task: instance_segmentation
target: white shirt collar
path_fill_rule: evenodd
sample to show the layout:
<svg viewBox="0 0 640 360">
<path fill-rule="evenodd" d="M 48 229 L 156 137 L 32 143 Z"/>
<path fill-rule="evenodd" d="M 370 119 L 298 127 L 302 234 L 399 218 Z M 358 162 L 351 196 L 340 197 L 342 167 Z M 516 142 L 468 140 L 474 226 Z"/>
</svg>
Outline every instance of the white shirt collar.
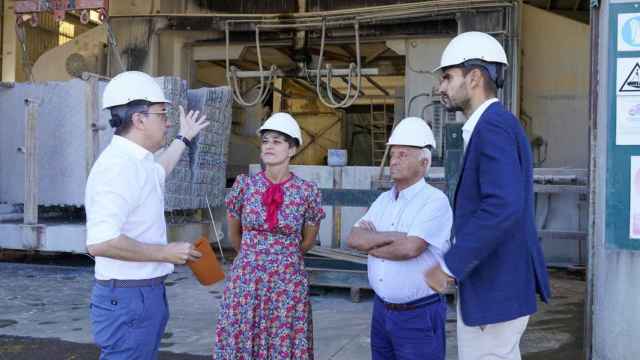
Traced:
<svg viewBox="0 0 640 360">
<path fill-rule="evenodd" d="M 112 144 L 117 148 L 129 154 L 133 155 L 136 159 L 140 160 L 145 159 L 153 159 L 153 154 L 141 146 L 130 140 L 124 137 L 118 135 L 114 135 L 112 139 Z"/>
<path fill-rule="evenodd" d="M 404 200 L 411 199 L 420 191 L 424 188 L 427 184 L 424 178 L 422 178 L 412 185 L 402 190 L 398 194 L 395 185 L 393 188 L 393 193 L 395 200 L 397 194 L 397 200 L 403 199 Z"/>
<path fill-rule="evenodd" d="M 465 144 L 465 148 L 476 126 L 481 116 L 492 103 L 499 101 L 497 98 L 491 98 L 482 103 L 472 114 L 465 123 L 462 128 L 463 136 Z"/>
</svg>

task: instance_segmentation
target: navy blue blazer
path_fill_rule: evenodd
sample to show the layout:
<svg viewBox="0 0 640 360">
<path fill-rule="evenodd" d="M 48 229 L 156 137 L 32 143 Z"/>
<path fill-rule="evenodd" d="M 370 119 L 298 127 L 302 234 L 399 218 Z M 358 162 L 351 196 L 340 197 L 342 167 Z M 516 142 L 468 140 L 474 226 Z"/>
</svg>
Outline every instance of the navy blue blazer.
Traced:
<svg viewBox="0 0 640 360">
<path fill-rule="evenodd" d="M 550 296 L 548 276 L 534 221 L 534 201 L 532 157 L 529 142 L 519 121 L 513 114 L 505 110 L 501 103 L 495 102 L 489 106 L 480 118 L 473 132 L 465 152 L 462 169 L 454 199 L 454 226 L 455 243 L 445 256 L 445 263 L 458 282 L 460 307 L 463 321 L 468 326 L 478 326 L 507 321 L 537 312 L 536 293 L 546 302 Z"/>
</svg>

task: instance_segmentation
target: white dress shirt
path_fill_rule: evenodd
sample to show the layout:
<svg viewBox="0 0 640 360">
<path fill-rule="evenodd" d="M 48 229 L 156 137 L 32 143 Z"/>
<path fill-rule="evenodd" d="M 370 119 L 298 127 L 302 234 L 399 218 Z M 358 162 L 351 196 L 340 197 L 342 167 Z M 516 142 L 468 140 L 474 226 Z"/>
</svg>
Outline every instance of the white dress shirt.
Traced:
<svg viewBox="0 0 640 360">
<path fill-rule="evenodd" d="M 368 256 L 368 276 L 370 285 L 377 295 L 387 302 L 392 303 L 406 303 L 435 293 L 425 282 L 424 277 L 425 270 L 441 262 L 444 254 L 450 247 L 450 234 L 452 222 L 452 211 L 445 193 L 421 180 L 400 192 L 396 198 L 396 191 L 395 187 L 379 196 L 359 222 L 365 220 L 373 223 L 377 231 L 392 231 L 405 232 L 409 236 L 416 236 L 428 243 L 427 249 L 417 257 L 408 260 L 396 261 L 378 258 L 371 255 Z"/>
<path fill-rule="evenodd" d="M 462 133 L 464 144 L 464 148 L 466 151 L 466 147 L 480 118 L 489 106 L 493 103 L 499 101 L 497 98 L 491 98 L 482 103 L 472 114 L 465 123 L 462 128 Z"/>
<path fill-rule="evenodd" d="M 167 245 L 166 225 L 164 214 L 164 191 L 165 171 L 163 167 L 154 161 L 153 154 L 135 143 L 123 137 L 114 135 L 111 142 L 98 158 L 93 166 L 88 178 L 85 195 L 85 206 L 87 222 L 87 246 L 114 239 L 122 234 L 142 243 Z M 161 262 L 141 262 L 127 261 L 97 256 L 95 260 L 95 277 L 100 280 L 119 279 L 147 279 L 162 276 L 173 272 L 173 264 Z"/>
</svg>

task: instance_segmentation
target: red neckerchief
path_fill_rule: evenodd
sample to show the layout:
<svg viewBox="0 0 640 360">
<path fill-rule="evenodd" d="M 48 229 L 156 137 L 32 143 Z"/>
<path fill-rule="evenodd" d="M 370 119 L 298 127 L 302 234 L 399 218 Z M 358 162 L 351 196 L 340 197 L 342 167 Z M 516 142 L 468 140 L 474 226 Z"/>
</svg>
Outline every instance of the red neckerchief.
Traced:
<svg viewBox="0 0 640 360">
<path fill-rule="evenodd" d="M 285 180 L 277 184 L 272 182 L 271 182 L 263 171 L 263 175 L 269 185 L 268 187 L 262 196 L 262 202 L 266 209 L 267 213 L 266 218 L 266 222 L 270 231 L 274 230 L 278 223 L 277 213 L 283 202 L 284 198 L 283 186 L 292 178 L 292 174 Z"/>
</svg>

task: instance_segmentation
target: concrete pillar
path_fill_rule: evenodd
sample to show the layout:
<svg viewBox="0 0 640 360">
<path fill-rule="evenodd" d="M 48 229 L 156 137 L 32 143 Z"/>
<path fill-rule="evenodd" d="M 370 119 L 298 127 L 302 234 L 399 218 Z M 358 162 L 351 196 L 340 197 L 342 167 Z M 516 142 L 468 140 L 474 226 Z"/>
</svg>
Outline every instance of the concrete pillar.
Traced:
<svg viewBox="0 0 640 360">
<path fill-rule="evenodd" d="M 591 98 L 593 114 L 591 120 L 591 174 L 590 233 L 587 318 L 588 342 L 590 346 L 586 349 L 588 358 L 608 360 L 628 360 L 637 359 L 640 352 L 640 343 L 636 340 L 640 331 L 640 282 L 637 275 L 640 271 L 640 239 L 630 239 L 630 162 L 632 156 L 640 156 L 640 145 L 617 145 L 616 140 L 616 122 L 621 121 L 625 114 L 617 115 L 617 89 L 616 68 L 621 57 L 640 57 L 640 47 L 631 51 L 618 51 L 619 40 L 618 33 L 625 21 L 624 13 L 632 13 L 640 18 L 640 3 L 617 1 L 603 1 L 598 9 L 592 9 L 592 53 L 595 54 L 592 81 L 597 78 L 597 83 L 592 82 Z"/>
</svg>

